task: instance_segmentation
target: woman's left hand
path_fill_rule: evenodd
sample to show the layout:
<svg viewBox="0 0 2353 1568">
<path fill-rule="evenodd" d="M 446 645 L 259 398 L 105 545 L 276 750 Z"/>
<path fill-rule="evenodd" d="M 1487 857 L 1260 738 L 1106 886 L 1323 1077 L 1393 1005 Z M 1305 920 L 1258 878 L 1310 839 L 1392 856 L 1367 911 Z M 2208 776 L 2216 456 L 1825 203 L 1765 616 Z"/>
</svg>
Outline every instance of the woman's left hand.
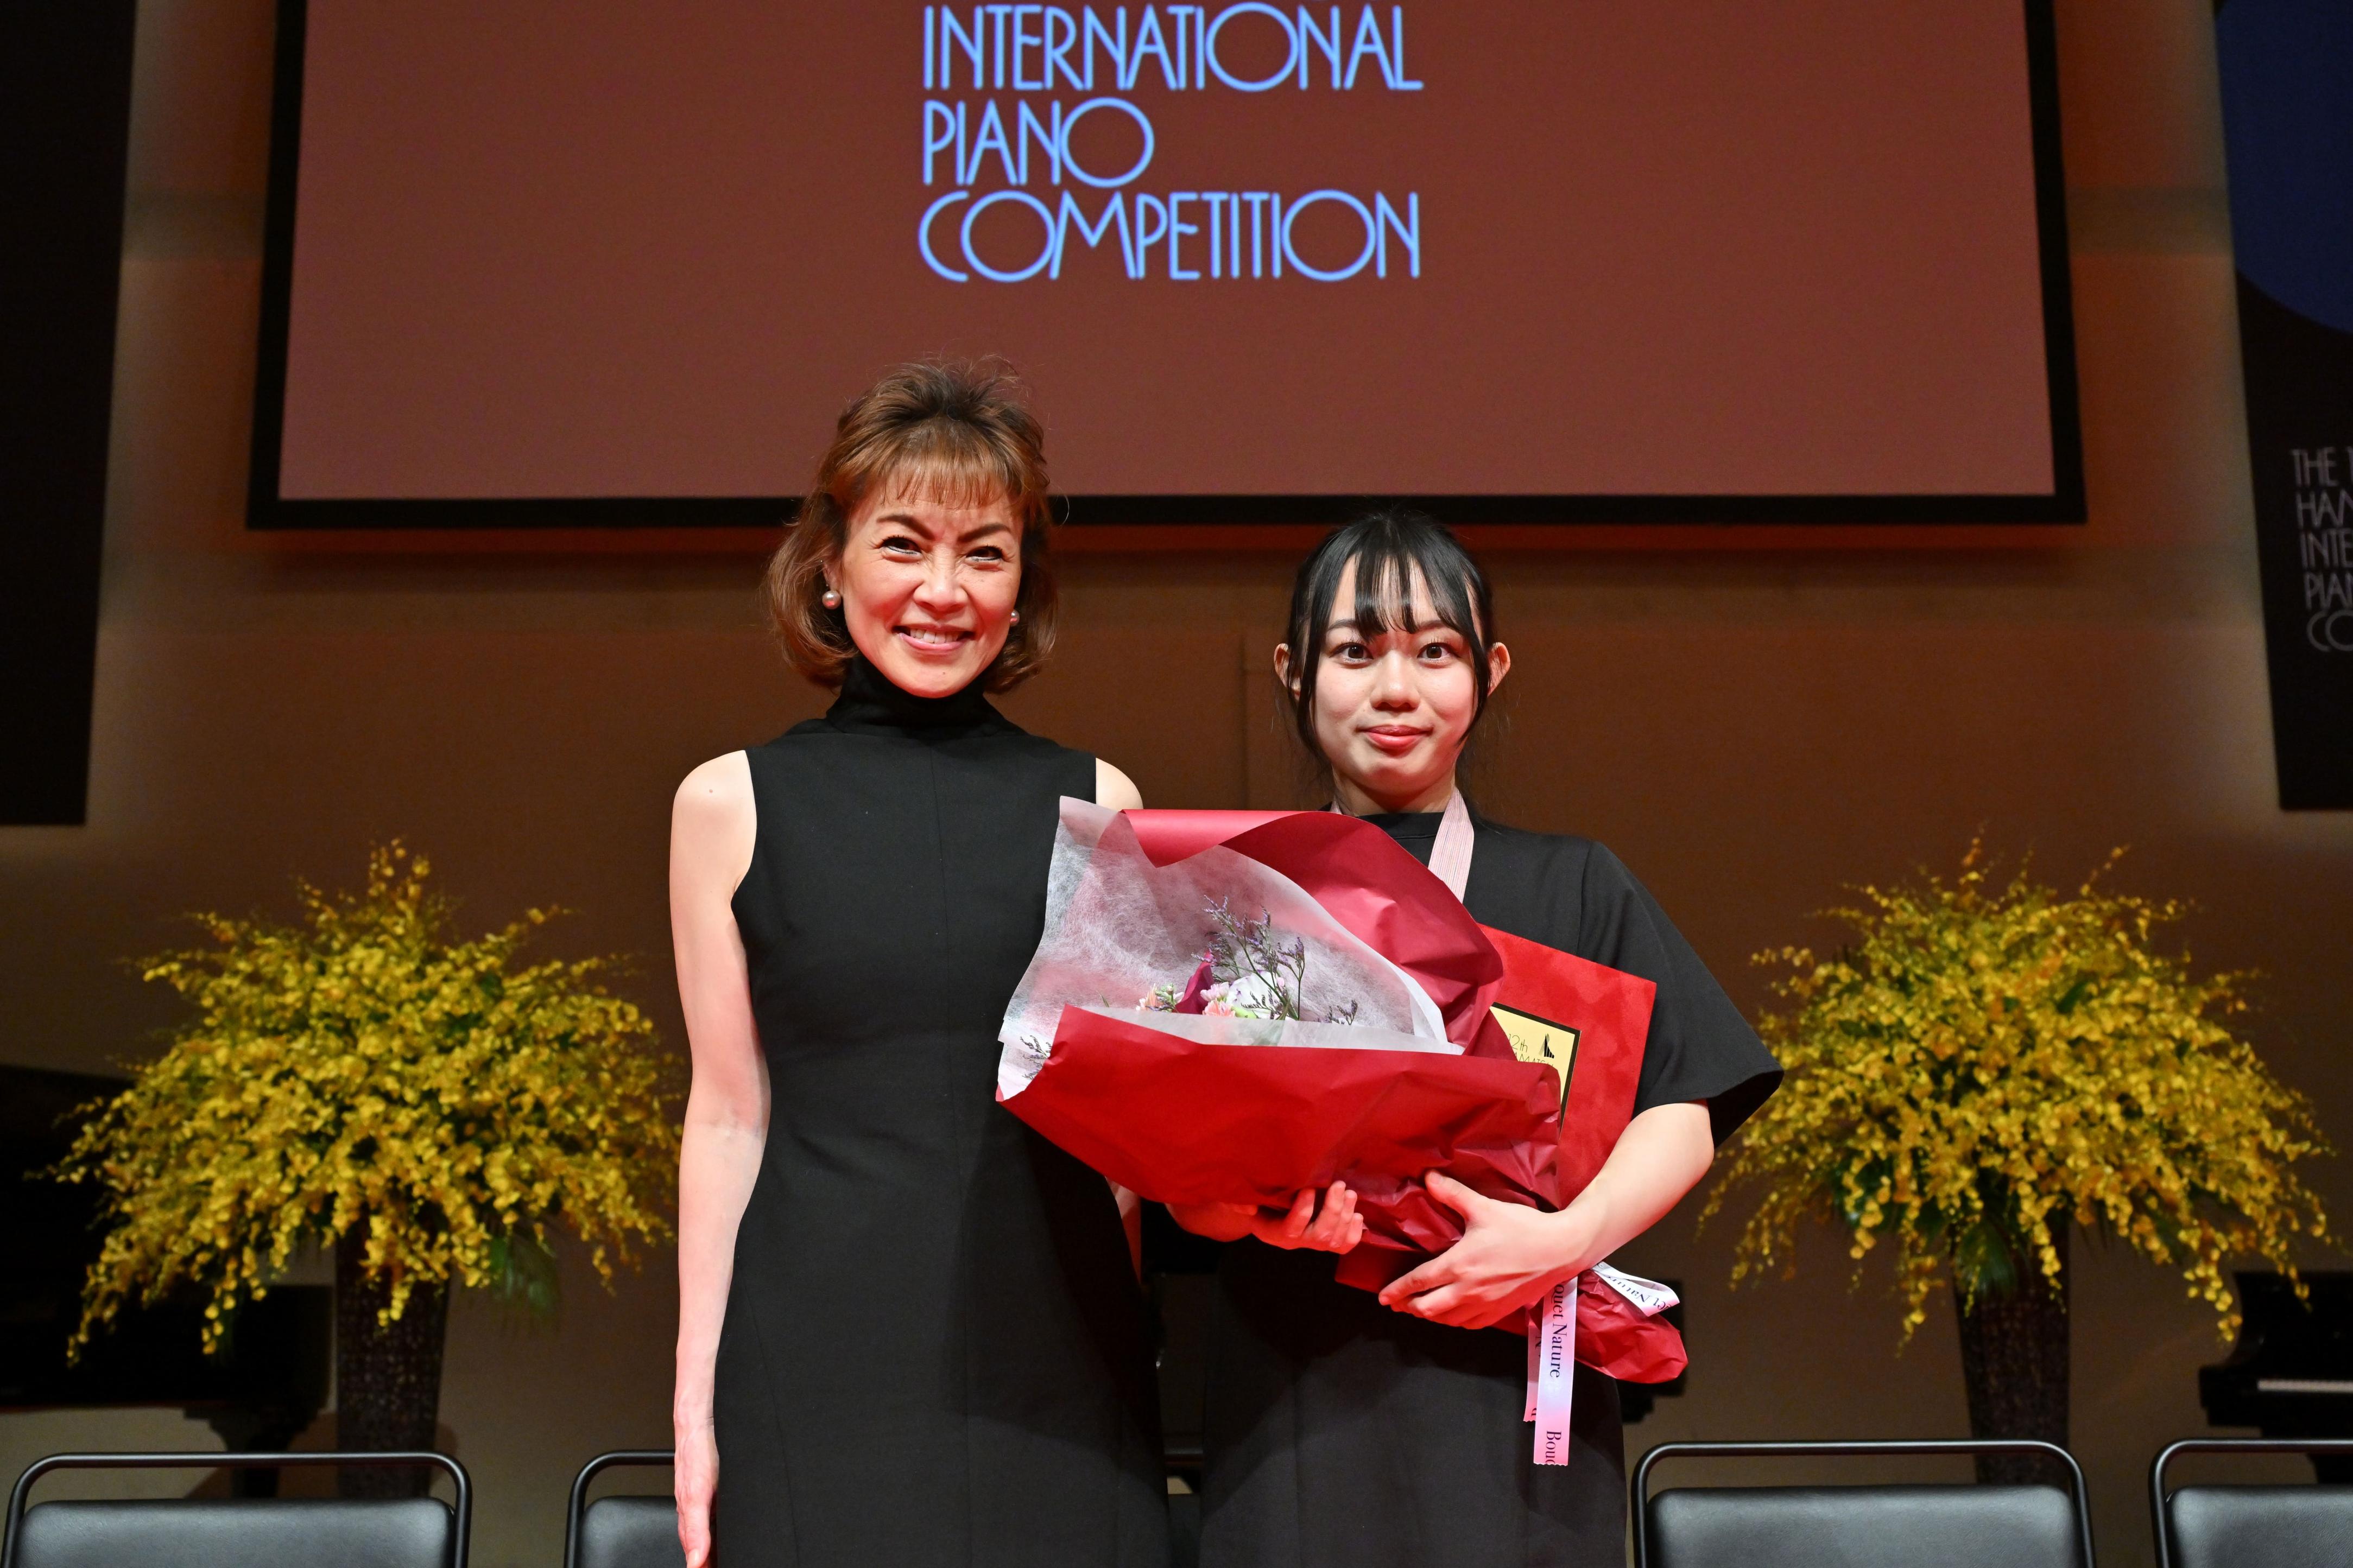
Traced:
<svg viewBox="0 0 2353 1568">
<path fill-rule="evenodd" d="M 1491 1199 L 1441 1173 L 1432 1172 L 1424 1180 L 1431 1196 L 1463 1216 L 1465 1234 L 1453 1247 L 1398 1279 L 1380 1292 L 1380 1301 L 1393 1310 L 1453 1326 L 1476 1329 L 1492 1327 L 1542 1299 L 1552 1285 L 1591 1264 L 1585 1252 L 1596 1238 L 1594 1218 L 1576 1206 L 1551 1215 L 1523 1205 Z"/>
</svg>

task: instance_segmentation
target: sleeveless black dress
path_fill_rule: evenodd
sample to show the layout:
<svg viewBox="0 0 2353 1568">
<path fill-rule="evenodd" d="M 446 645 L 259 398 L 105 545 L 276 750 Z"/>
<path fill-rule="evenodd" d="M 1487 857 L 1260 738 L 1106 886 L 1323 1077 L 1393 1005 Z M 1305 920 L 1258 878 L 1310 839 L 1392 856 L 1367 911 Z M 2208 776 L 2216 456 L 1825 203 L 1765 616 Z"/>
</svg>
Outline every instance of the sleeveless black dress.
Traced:
<svg viewBox="0 0 2353 1568">
<path fill-rule="evenodd" d="M 995 1104 L 996 1029 L 1042 930 L 1046 875 L 1061 795 L 1094 798 L 1094 760 L 1028 734 L 997 715 L 976 688 L 941 700 L 910 698 L 860 659 L 829 713 L 747 752 L 759 822 L 753 861 L 733 900 L 772 1096 L 765 1157 L 740 1229 L 715 1373 L 714 1415 L 720 1471 L 713 1519 L 716 1568 L 897 1564 L 1163 1568 L 1167 1552 L 1165 1488 L 1145 1308 L 1107 1183 Z"/>
<path fill-rule="evenodd" d="M 1224 1248 L 1212 1312 L 1205 1409 L 1201 1568 L 1620 1568 L 1627 1489 L 1616 1382 L 1581 1363 L 1574 1373 L 1571 1460 L 1566 1467 L 1535 1467 L 1525 1412 L 1525 1337 L 1511 1331 L 1461 1330 L 1392 1311 L 1369 1292 L 1335 1282 L 1331 1255 L 1275 1249 L 1249 1239 Z M 1652 980 L 1658 985 L 1635 1107 L 1705 1100 L 1719 1142 L 1778 1087 L 1780 1068 L 1655 901 L 1609 850 L 1587 839 L 1527 833 L 1475 818 L 1475 848 L 1463 901 L 1482 923 Z M 1440 815 L 1421 814 L 1368 817 L 1427 864 Z"/>
</svg>

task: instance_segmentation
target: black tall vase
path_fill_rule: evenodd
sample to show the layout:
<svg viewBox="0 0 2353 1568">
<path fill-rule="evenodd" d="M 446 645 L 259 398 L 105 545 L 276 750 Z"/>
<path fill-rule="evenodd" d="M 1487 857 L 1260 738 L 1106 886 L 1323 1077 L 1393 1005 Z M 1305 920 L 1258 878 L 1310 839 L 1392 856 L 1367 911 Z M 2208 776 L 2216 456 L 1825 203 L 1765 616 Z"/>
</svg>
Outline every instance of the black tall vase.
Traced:
<svg viewBox="0 0 2353 1568">
<path fill-rule="evenodd" d="M 335 1278 L 335 1370 L 338 1448 L 361 1451 L 421 1451 L 434 1448 L 448 1306 L 446 1284 L 417 1285 L 411 1289 L 401 1316 L 387 1325 L 378 1320 L 390 1297 L 390 1280 L 369 1278 L 364 1268 L 365 1228 L 355 1225 L 337 1241 Z M 339 1474 L 338 1491 L 345 1498 L 396 1498 L 424 1495 L 433 1474 L 424 1468 L 349 1467 Z"/>
<path fill-rule="evenodd" d="M 1958 1311 L 1959 1334 L 1971 1435 L 1978 1438 L 2029 1438 L 2064 1447 L 2068 1442 L 2070 1339 L 2068 1310 L 2068 1234 L 2063 1226 L 2053 1226 L 2052 1240 L 2063 1268 L 2057 1283 L 2050 1281 L 2033 1257 L 2016 1259 L 2016 1286 L 2006 1293 L 1983 1292 Z M 1978 1480 L 1989 1483 L 2067 1485 L 2067 1471 L 2058 1461 L 2031 1455 L 1980 1456 L 1975 1460 Z"/>
</svg>

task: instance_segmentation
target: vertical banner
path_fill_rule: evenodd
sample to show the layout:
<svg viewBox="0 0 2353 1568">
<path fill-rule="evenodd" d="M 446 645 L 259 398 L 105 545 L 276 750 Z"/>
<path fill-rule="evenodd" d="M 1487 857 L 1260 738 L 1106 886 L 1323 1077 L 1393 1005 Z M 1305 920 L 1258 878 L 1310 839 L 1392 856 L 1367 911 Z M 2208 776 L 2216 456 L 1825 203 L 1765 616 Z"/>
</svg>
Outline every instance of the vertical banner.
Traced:
<svg viewBox="0 0 2353 1568">
<path fill-rule="evenodd" d="M 2237 277 L 2237 292 L 2280 802 L 2284 809 L 2353 809 L 2353 4 L 2346 0 L 2218 0 L 2216 24 Z"/>
<path fill-rule="evenodd" d="M 122 237 L 136 5 L 132 0 L 80 0 L 69 5 L 0 5 L 0 208 L 9 225 L 0 247 L 0 734 L 7 743 L 0 772 L 0 825 L 79 826 L 86 821 Z"/>
</svg>

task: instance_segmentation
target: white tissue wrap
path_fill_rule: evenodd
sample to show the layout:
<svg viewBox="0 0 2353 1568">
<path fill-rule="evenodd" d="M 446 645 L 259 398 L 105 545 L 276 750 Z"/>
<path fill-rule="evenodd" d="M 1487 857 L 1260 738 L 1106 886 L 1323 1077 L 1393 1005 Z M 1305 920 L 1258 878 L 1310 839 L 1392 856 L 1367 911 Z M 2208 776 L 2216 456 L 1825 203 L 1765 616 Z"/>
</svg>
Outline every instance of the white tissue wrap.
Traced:
<svg viewBox="0 0 2353 1568">
<path fill-rule="evenodd" d="M 998 1091 L 1008 1100 L 1027 1087 L 1045 1060 L 1065 1005 L 1078 1005 L 1197 1040 L 1232 1045 L 1341 1046 L 1456 1053 L 1434 1002 L 1415 980 L 1342 926 L 1289 877 L 1220 845 L 1165 867 L 1154 867 L 1120 812 L 1064 796 L 1050 870 L 1043 936 L 1003 1018 Z M 1211 928 L 1208 910 L 1222 900 L 1239 919 L 1269 919 L 1284 940 L 1304 942 L 1307 955 L 1301 996 L 1302 1010 L 1316 1019 L 1355 1004 L 1354 1024 L 1290 1023 L 1143 1010 L 1142 998 L 1156 985 L 1183 984 L 1199 964 Z"/>
</svg>

